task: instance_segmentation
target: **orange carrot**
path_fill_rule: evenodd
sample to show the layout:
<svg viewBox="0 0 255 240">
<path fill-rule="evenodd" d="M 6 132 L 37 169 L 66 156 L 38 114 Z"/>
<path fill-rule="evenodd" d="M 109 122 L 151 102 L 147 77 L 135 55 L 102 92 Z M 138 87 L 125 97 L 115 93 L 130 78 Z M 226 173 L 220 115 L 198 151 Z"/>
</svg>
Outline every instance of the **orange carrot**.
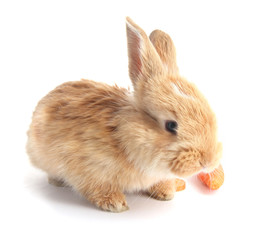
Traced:
<svg viewBox="0 0 255 240">
<path fill-rule="evenodd" d="M 220 166 L 213 171 L 209 173 L 204 173 L 202 172 L 197 175 L 198 179 L 207 186 L 211 189 L 214 190 L 218 189 L 223 184 L 224 180 L 224 172 L 222 166 L 223 165 L 218 165 Z"/>
<path fill-rule="evenodd" d="M 177 192 L 180 191 L 184 190 L 186 185 L 184 180 L 176 178 L 175 180 L 176 190 Z"/>
</svg>

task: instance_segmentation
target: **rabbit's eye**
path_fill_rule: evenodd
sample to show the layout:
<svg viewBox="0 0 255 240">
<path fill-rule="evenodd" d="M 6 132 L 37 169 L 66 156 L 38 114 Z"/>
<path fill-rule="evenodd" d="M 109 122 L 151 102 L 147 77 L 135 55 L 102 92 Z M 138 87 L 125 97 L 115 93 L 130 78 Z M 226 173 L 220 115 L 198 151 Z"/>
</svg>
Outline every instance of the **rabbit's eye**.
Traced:
<svg viewBox="0 0 255 240">
<path fill-rule="evenodd" d="M 174 134 L 177 134 L 178 123 L 175 121 L 166 121 L 165 126 L 166 130 Z"/>
</svg>

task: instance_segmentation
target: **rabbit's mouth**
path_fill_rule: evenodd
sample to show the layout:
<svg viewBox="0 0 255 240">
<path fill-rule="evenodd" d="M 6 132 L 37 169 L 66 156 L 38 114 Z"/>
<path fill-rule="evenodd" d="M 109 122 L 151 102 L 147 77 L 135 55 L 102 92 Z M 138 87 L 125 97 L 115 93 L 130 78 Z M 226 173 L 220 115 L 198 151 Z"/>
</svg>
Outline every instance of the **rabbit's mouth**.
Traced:
<svg viewBox="0 0 255 240">
<path fill-rule="evenodd" d="M 181 152 L 177 158 L 176 158 L 170 162 L 170 166 L 171 172 L 177 176 L 178 177 L 188 177 L 196 174 L 200 172 L 205 167 L 199 162 L 201 162 L 199 156 L 196 154 L 192 154 L 189 152 Z"/>
</svg>

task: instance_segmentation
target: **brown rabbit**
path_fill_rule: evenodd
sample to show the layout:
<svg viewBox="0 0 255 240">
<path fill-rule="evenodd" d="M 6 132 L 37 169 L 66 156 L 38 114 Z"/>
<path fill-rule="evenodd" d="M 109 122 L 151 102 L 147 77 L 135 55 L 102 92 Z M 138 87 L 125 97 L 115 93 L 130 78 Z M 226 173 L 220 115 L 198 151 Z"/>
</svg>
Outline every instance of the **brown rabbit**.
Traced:
<svg viewBox="0 0 255 240">
<path fill-rule="evenodd" d="M 133 94 L 125 89 L 93 81 L 85 80 L 64 83 L 52 91 L 39 102 L 33 115 L 33 119 L 28 134 L 27 151 L 33 164 L 37 167 L 47 172 L 50 183 L 57 185 L 68 185 L 100 208 L 114 212 L 119 212 L 129 209 L 123 192 L 145 191 L 155 198 L 162 200 L 172 200 L 175 190 L 175 177 L 186 177 L 197 173 L 203 169 L 209 171 L 218 166 L 221 147 L 217 140 L 217 130 L 215 116 L 206 100 L 196 87 L 180 76 L 176 63 L 175 48 L 171 39 L 166 33 L 156 30 L 148 38 L 144 31 L 127 17 L 127 33 L 129 64 L 129 72 L 134 88 Z"/>
</svg>

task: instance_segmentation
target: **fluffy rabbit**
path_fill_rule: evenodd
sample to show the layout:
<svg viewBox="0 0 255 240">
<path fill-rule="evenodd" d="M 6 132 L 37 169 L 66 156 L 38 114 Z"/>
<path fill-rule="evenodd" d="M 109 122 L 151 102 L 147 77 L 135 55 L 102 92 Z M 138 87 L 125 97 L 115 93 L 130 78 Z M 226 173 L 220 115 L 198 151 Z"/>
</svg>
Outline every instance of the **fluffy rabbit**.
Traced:
<svg viewBox="0 0 255 240">
<path fill-rule="evenodd" d="M 175 190 L 175 177 L 186 177 L 197 173 L 202 170 L 211 170 L 218 166 L 221 147 L 217 140 L 217 130 L 215 116 L 207 101 L 195 86 L 180 76 L 176 63 L 175 48 L 171 39 L 167 34 L 159 30 L 153 31 L 148 39 L 144 31 L 129 18 L 126 19 L 129 65 L 129 73 L 134 89 L 133 94 L 125 89 L 88 80 L 84 80 L 64 83 L 52 91 L 39 102 L 35 110 L 28 135 L 27 151 L 32 163 L 37 167 L 47 172 L 50 183 L 57 185 L 68 185 L 101 209 L 114 212 L 119 212 L 129 209 L 123 192 L 145 191 L 153 197 L 162 200 L 172 200 Z"/>
</svg>

